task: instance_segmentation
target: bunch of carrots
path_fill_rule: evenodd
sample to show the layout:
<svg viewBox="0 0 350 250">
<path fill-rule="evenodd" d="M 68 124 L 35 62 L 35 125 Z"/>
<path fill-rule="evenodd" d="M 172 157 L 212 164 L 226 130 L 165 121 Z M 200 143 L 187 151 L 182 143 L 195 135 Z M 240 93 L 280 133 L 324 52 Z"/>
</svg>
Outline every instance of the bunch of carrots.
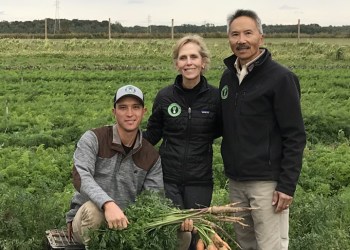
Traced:
<svg viewBox="0 0 350 250">
<path fill-rule="evenodd" d="M 246 226 L 243 222 L 243 218 L 236 216 L 238 212 L 252 210 L 252 208 L 246 207 L 239 207 L 239 203 L 233 203 L 221 206 L 217 206 L 195 209 L 187 209 L 181 210 L 173 206 L 171 200 L 167 199 L 162 195 L 156 192 L 150 192 L 144 191 L 143 194 L 139 195 L 136 201 L 127 208 L 125 212 L 129 218 L 130 224 L 125 230 L 110 229 L 106 227 L 102 227 L 97 230 L 92 230 L 91 239 L 88 246 L 92 249 L 142 249 L 150 250 L 157 246 L 161 249 L 165 247 L 169 249 L 176 249 L 177 245 L 176 238 L 172 236 L 179 228 L 182 223 L 187 219 L 192 219 L 194 227 L 193 232 L 197 234 L 198 238 L 197 250 L 231 250 L 231 248 L 225 240 L 240 247 L 225 230 L 222 226 L 226 223 L 237 223 Z"/>
<path fill-rule="evenodd" d="M 238 207 L 236 202 L 222 206 L 214 206 L 205 208 L 195 209 L 175 210 L 166 214 L 162 214 L 157 218 L 147 225 L 145 226 L 146 232 L 158 227 L 162 227 L 167 225 L 180 224 L 187 218 L 193 219 L 195 230 L 199 235 L 200 238 L 197 243 L 197 250 L 231 250 L 230 246 L 219 236 L 218 232 L 224 235 L 235 243 L 239 247 L 238 243 L 236 243 L 224 229 L 218 225 L 218 222 L 238 223 L 244 226 L 248 226 L 242 222 L 243 218 L 234 216 L 238 212 L 246 211 L 253 209 L 246 207 Z"/>
<path fill-rule="evenodd" d="M 196 246 L 196 250 L 206 250 L 204 249 L 211 250 L 231 250 L 231 249 L 227 242 L 226 242 L 216 233 L 214 233 L 211 238 L 212 242 L 206 247 L 202 239 L 199 239 Z"/>
</svg>

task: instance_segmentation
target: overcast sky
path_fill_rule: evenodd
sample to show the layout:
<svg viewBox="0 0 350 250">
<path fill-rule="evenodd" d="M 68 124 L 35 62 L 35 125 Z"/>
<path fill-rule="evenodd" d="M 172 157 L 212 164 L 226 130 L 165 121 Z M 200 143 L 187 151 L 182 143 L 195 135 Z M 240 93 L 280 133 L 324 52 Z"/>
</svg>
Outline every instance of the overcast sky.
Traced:
<svg viewBox="0 0 350 250">
<path fill-rule="evenodd" d="M 188 24 L 201 25 L 208 23 L 216 25 L 226 25 L 226 16 L 239 8 L 255 10 L 262 20 L 262 24 L 296 24 L 299 18 L 302 24 L 309 24 L 314 23 L 324 26 L 334 25 L 332 26 L 350 25 L 350 0 L 248 0 L 244 1 L 230 0 L 59 0 L 58 8 L 56 8 L 56 0 L 0 0 L 0 21 L 24 21 L 39 20 L 47 18 L 51 18 L 91 20 L 108 20 L 110 17 L 112 22 L 120 22 L 124 27 L 138 25 L 142 26 L 155 25 L 171 25 L 171 19 L 174 19 L 174 25 Z"/>
</svg>

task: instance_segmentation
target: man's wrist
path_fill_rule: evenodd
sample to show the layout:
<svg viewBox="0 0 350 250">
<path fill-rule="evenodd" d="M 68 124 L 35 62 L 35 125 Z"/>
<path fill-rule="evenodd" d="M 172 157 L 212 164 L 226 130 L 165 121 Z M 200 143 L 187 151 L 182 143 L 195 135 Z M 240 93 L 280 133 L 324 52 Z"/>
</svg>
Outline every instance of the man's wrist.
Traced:
<svg viewBox="0 0 350 250">
<path fill-rule="evenodd" d="M 112 200 L 106 202 L 102 205 L 102 209 L 105 210 L 110 206 L 113 206 L 113 203 L 116 205 L 114 201 Z"/>
</svg>

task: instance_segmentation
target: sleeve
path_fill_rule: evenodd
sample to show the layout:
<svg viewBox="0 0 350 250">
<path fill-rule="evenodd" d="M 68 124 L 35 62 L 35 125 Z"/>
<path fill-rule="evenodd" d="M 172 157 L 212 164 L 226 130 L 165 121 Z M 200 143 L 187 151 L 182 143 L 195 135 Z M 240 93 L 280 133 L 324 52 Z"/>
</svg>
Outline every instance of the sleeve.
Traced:
<svg viewBox="0 0 350 250">
<path fill-rule="evenodd" d="M 152 167 L 148 172 L 146 176 L 146 178 L 143 185 L 143 189 L 146 190 L 163 191 L 164 188 L 163 177 L 161 162 L 161 158 L 159 156 L 158 159 Z"/>
<path fill-rule="evenodd" d="M 274 99 L 274 109 L 278 125 L 280 129 L 282 142 L 282 156 L 281 167 L 282 169 L 276 190 L 287 194 L 293 197 L 301 170 L 303 153 L 306 142 L 306 135 L 302 115 L 300 99 L 300 86 L 298 78 L 294 73 L 291 72 L 286 74 L 282 80 L 283 84 L 279 84 Z"/>
<path fill-rule="evenodd" d="M 105 202 L 113 200 L 100 186 L 95 180 L 94 177 L 96 169 L 96 162 L 98 151 L 98 141 L 96 135 L 91 131 L 87 131 L 81 138 L 78 143 L 74 155 L 74 166 L 75 170 L 79 176 L 81 181 L 79 190 L 80 194 L 86 197 L 93 202 L 101 209 Z"/>
<path fill-rule="evenodd" d="M 152 113 L 148 119 L 146 131 L 143 131 L 143 137 L 153 145 L 156 145 L 161 139 L 163 135 L 163 130 L 164 124 L 162 111 L 161 100 L 161 96 L 158 92 L 158 94 L 155 99 L 152 109 Z"/>
</svg>

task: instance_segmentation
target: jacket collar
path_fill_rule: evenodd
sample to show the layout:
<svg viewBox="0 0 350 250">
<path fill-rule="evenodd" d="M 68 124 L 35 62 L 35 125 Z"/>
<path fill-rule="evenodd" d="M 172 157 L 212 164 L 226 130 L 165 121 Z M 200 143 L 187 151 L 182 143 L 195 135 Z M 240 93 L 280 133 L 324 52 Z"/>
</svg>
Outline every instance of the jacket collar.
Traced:
<svg viewBox="0 0 350 250">
<path fill-rule="evenodd" d="M 124 150 L 122 145 L 120 136 L 117 129 L 117 124 L 114 124 L 112 127 L 112 132 L 113 138 L 111 144 L 111 148 L 119 152 L 124 153 Z M 131 152 L 134 154 L 136 152 L 141 148 L 142 144 L 142 132 L 140 128 L 139 127 L 134 147 Z"/>
<path fill-rule="evenodd" d="M 177 90 L 183 91 L 182 86 L 182 75 L 180 74 L 176 76 L 175 80 L 174 85 Z M 209 89 L 208 83 L 206 78 L 204 77 L 206 76 L 201 75 L 200 82 L 202 83 L 201 88 L 199 92 L 200 93 L 205 91 Z"/>
<path fill-rule="evenodd" d="M 264 49 L 264 51 L 262 55 L 261 55 L 255 60 L 248 66 L 248 72 L 252 71 L 254 67 L 257 67 L 264 63 L 264 62 L 270 58 L 271 58 L 271 53 L 266 48 L 262 48 L 260 49 Z M 224 59 L 224 63 L 228 69 L 233 70 L 234 72 L 238 72 L 237 71 L 234 65 L 237 59 L 237 56 L 233 54 L 233 55 L 230 56 Z"/>
</svg>

